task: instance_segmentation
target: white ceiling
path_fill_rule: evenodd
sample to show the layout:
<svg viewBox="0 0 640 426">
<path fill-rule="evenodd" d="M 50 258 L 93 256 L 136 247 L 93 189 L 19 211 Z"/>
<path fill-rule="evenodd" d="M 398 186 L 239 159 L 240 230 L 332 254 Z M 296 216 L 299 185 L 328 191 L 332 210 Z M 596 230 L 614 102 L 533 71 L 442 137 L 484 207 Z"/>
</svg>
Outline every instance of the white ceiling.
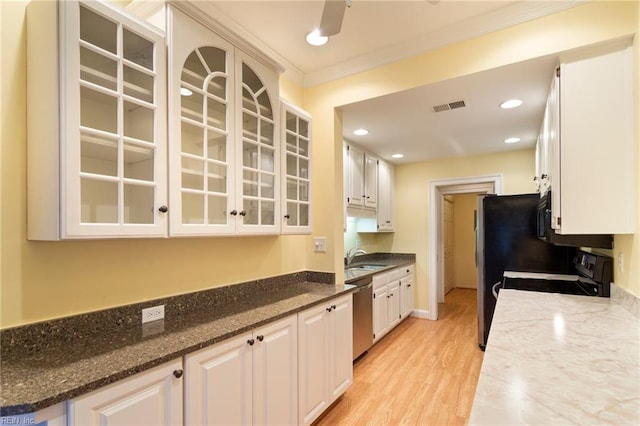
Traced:
<svg viewBox="0 0 640 426">
<path fill-rule="evenodd" d="M 305 86 L 313 85 L 358 72 L 468 38 L 523 22 L 580 4 L 582 0 L 519 1 L 445 0 L 438 1 L 416 0 L 353 0 L 351 7 L 346 10 L 341 32 L 322 47 L 309 46 L 305 40 L 306 34 L 316 28 L 320 22 L 324 2 L 312 0 L 270 1 L 215 0 L 207 2 L 211 10 L 215 10 L 217 20 L 264 51 L 282 65 L 287 77 Z M 343 107 L 343 124 L 346 138 L 395 163 L 402 163 L 531 147 L 535 143 L 556 58 L 542 58 L 530 63 L 518 64 L 361 102 Z M 468 107 L 439 113 L 432 112 L 431 106 L 464 99 Z M 497 108 L 500 102 L 511 97 L 519 97 L 525 101 L 524 107 L 507 111 Z M 371 132 L 365 137 L 353 136 L 352 130 L 364 126 Z M 518 136 L 523 140 L 519 144 L 507 145 L 502 142 L 508 136 Z M 406 154 L 402 160 L 391 160 L 390 155 L 396 152 Z"/>
</svg>

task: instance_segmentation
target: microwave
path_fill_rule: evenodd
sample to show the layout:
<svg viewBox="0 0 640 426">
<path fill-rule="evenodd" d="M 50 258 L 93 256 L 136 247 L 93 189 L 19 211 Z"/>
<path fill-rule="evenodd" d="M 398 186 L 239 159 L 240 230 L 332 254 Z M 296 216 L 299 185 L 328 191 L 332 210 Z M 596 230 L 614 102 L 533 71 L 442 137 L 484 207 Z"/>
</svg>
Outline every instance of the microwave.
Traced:
<svg viewBox="0 0 640 426">
<path fill-rule="evenodd" d="M 538 206 L 537 213 L 536 233 L 538 238 L 549 243 L 560 246 L 585 247 L 609 249 L 613 249 L 613 236 L 610 234 L 593 234 L 565 235 L 557 234 L 552 226 L 552 204 L 551 189 L 541 196 Z"/>
</svg>

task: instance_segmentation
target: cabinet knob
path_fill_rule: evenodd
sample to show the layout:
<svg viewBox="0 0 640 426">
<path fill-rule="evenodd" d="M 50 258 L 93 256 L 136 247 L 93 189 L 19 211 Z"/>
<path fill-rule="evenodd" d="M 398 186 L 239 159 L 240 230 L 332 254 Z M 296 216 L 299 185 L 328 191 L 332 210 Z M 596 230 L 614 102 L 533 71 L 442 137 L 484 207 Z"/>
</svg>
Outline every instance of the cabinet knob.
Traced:
<svg viewBox="0 0 640 426">
<path fill-rule="evenodd" d="M 546 174 L 542 174 L 541 177 L 541 179 L 547 179 L 548 177 L 548 175 Z"/>
<path fill-rule="evenodd" d="M 251 346 L 253 346 L 255 342 L 254 339 L 250 339 L 246 342 Z"/>
<path fill-rule="evenodd" d="M 162 213 L 166 213 L 168 211 L 168 207 L 165 205 L 161 205 L 163 206 L 160 206 L 158 210 Z"/>
<path fill-rule="evenodd" d="M 181 369 L 177 369 L 179 370 L 174 370 L 173 373 L 174 377 L 179 378 L 181 378 L 183 375 L 183 370 Z"/>
<path fill-rule="evenodd" d="M 335 309 L 333 310 L 337 309 L 336 305 L 331 305 L 332 309 Z"/>
<path fill-rule="evenodd" d="M 238 213 L 240 216 L 246 216 L 247 213 L 245 213 L 247 212 L 243 210 Z"/>
<path fill-rule="evenodd" d="M 290 215 L 289 214 L 285 214 L 284 217 L 286 219 L 290 219 Z"/>
<path fill-rule="evenodd" d="M 408 284 L 407 286 L 408 288 L 411 287 L 411 284 Z"/>
<path fill-rule="evenodd" d="M 237 210 L 233 209 L 235 210 L 233 210 L 229 213 L 234 216 L 236 216 L 238 214 Z"/>
<path fill-rule="evenodd" d="M 264 340 L 264 336 L 262 335 L 258 335 L 257 338 L 258 341 L 262 342 Z"/>
<path fill-rule="evenodd" d="M 332 307 L 331 306 L 327 308 L 326 309 L 327 312 L 331 312 L 332 311 Z"/>
<path fill-rule="evenodd" d="M 533 178 L 533 180 L 534 182 L 539 180 L 539 179 L 537 176 Z"/>
</svg>

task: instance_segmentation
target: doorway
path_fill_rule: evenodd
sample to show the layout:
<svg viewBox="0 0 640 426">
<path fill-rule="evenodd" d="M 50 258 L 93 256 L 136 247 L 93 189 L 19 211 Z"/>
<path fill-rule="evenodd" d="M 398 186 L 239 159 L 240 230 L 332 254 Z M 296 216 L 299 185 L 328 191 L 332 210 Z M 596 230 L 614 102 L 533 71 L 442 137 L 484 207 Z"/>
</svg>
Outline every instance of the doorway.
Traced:
<svg viewBox="0 0 640 426">
<path fill-rule="evenodd" d="M 438 303 L 444 303 L 445 293 L 445 264 L 444 247 L 445 231 L 444 214 L 445 196 L 452 196 L 462 194 L 473 194 L 502 193 L 502 175 L 490 175 L 475 177 L 434 181 L 430 182 L 429 207 L 429 283 L 428 288 L 429 312 L 428 317 L 433 320 L 438 320 Z"/>
</svg>

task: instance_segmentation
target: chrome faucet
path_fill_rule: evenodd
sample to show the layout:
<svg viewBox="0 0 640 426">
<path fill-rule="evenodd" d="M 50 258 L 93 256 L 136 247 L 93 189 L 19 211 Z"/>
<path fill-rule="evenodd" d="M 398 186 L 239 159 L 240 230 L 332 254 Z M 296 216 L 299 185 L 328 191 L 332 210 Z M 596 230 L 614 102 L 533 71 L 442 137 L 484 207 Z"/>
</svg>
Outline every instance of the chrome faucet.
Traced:
<svg viewBox="0 0 640 426">
<path fill-rule="evenodd" d="M 362 255 L 367 254 L 367 252 L 361 249 L 353 248 L 348 250 L 346 257 L 346 267 L 349 267 L 354 258 L 358 255 Z"/>
</svg>

